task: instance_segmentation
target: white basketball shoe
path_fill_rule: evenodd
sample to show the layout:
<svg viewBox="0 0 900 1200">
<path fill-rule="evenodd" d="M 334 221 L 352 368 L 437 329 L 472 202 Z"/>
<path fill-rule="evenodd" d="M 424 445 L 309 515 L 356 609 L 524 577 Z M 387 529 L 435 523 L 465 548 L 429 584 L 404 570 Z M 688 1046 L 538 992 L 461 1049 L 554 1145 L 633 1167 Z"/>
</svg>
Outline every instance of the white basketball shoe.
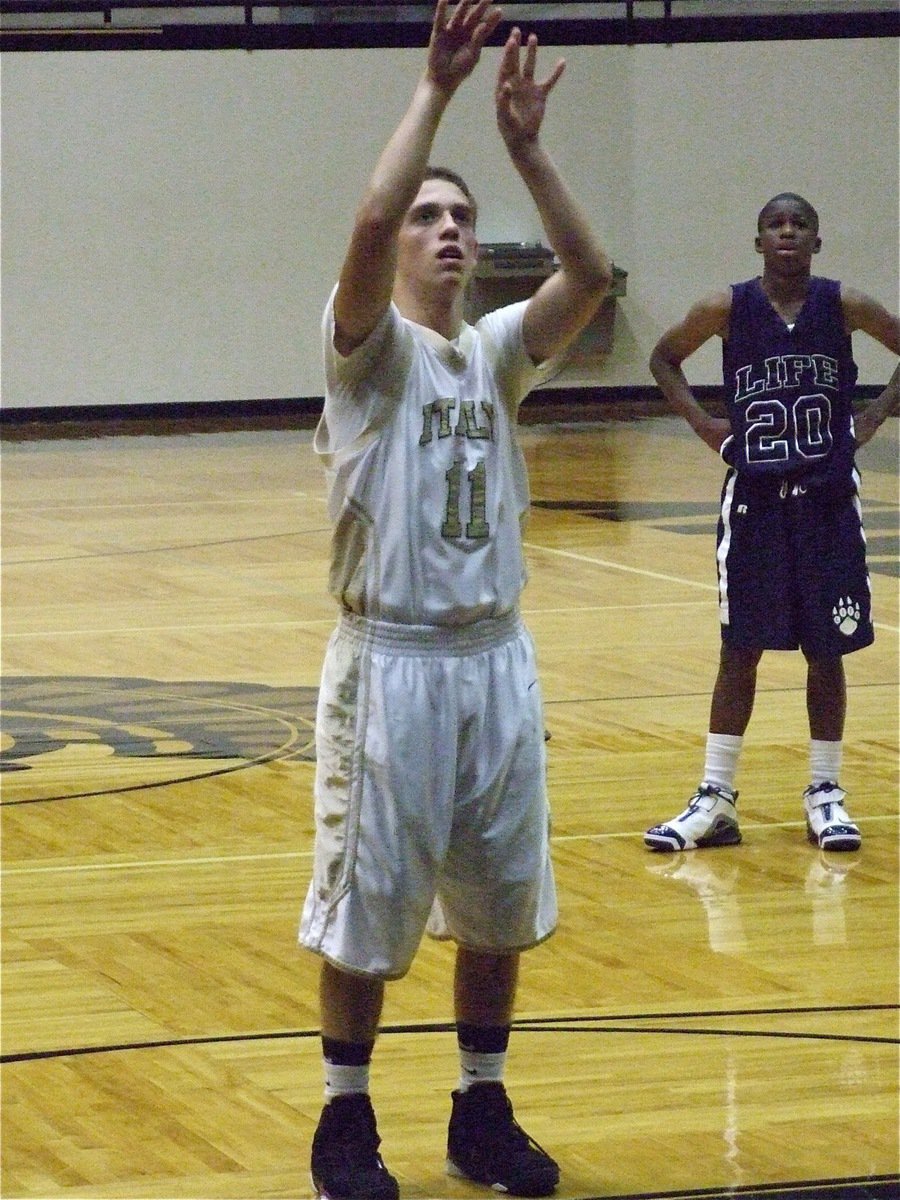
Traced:
<svg viewBox="0 0 900 1200">
<path fill-rule="evenodd" d="M 679 851 L 716 846 L 736 845 L 742 841 L 735 807 L 738 793 L 710 783 L 701 783 L 684 811 L 669 822 L 653 826 L 645 833 L 644 842 L 648 848 L 658 851 Z"/>
<path fill-rule="evenodd" d="M 804 790 L 803 797 L 806 815 L 808 839 L 822 850 L 837 851 L 857 851 L 861 845 L 861 835 L 858 827 L 851 819 L 843 804 L 846 794 L 836 781 L 810 785 Z"/>
</svg>

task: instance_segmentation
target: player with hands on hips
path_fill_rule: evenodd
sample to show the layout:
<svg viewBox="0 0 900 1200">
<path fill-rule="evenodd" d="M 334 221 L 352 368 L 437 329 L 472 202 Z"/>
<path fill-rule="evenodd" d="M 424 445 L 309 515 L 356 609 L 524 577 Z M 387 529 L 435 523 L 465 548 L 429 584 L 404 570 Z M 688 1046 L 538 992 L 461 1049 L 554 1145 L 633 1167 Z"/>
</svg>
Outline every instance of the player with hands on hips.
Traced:
<svg viewBox="0 0 900 1200">
<path fill-rule="evenodd" d="M 646 831 L 645 844 L 654 851 L 676 851 L 735 844 L 741 840 L 736 807 L 735 775 L 755 697 L 758 664 L 764 650 L 801 650 L 806 660 L 810 781 L 802 796 L 808 839 L 824 851 L 858 850 L 862 838 L 844 803 L 846 794 L 839 784 L 847 699 L 843 657 L 872 643 L 874 635 L 855 452 L 899 406 L 900 367 L 880 395 L 853 414 L 857 370 L 850 335 L 859 330 L 900 355 L 900 319 L 872 297 L 836 281 L 811 275 L 812 260 L 821 248 L 818 214 L 808 201 L 793 193 L 780 193 L 758 215 L 756 249 L 763 259 L 762 275 L 701 298 L 658 342 L 649 361 L 653 375 L 671 405 L 727 464 L 716 540 L 721 638 L 719 666 L 712 697 L 703 778 L 684 812 Z M 693 395 L 681 364 L 714 335 L 722 340 L 727 420 L 710 417 Z"/>
<path fill-rule="evenodd" d="M 301 919 L 300 942 L 321 957 L 320 1004 L 326 1099 L 312 1145 L 312 1176 L 317 1195 L 333 1200 L 396 1200 L 399 1185 L 383 1162 L 368 1077 L 388 981 L 405 975 L 426 929 L 456 943 L 453 991 L 460 1075 L 452 1095 L 446 1151 L 448 1172 L 515 1196 L 547 1196 L 559 1182 L 559 1166 L 517 1123 L 503 1082 L 521 952 L 550 937 L 558 921 L 550 854 L 543 714 L 533 643 L 520 615 L 520 595 L 526 579 L 521 532 L 529 507 L 528 481 L 517 433 L 518 405 L 538 379 L 539 364 L 562 351 L 587 323 L 610 288 L 612 267 L 539 137 L 547 99 L 563 72 L 562 62 L 542 81 L 536 77 L 537 42 L 513 29 L 501 53 L 495 100 L 498 126 L 512 163 L 528 189 L 560 265 L 531 298 L 484 315 L 474 326 L 463 321 L 464 290 L 477 262 L 476 203 L 466 182 L 451 169 L 430 165 L 432 145 L 446 106 L 473 70 L 502 13 L 485 0 L 438 1 L 423 71 L 407 108 L 380 155 L 358 206 L 344 262 L 323 319 L 326 401 L 313 444 L 325 468 L 333 533 L 329 589 L 339 607 L 339 621 L 325 652 L 316 724 L 315 843 L 313 874 Z"/>
</svg>

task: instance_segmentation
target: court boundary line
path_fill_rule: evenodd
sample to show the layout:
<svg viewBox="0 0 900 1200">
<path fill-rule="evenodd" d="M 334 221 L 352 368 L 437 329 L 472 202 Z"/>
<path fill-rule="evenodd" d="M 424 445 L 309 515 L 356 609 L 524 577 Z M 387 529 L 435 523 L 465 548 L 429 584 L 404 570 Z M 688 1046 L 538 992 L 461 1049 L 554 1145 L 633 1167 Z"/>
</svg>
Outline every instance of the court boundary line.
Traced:
<svg viewBox="0 0 900 1200">
<path fill-rule="evenodd" d="M 843 1200 L 895 1200 L 897 1192 L 885 1190 L 900 1182 L 900 1174 L 876 1174 L 865 1176 L 852 1176 L 757 1184 L 731 1185 L 659 1191 L 583 1197 L 581 1200 L 739 1200 L 742 1196 L 746 1200 Z"/>
<path fill-rule="evenodd" d="M 782 1038 L 802 1040 L 833 1040 L 898 1045 L 900 1038 L 888 1038 L 878 1035 L 826 1034 L 772 1030 L 710 1030 L 655 1028 L 634 1028 L 635 1023 L 646 1021 L 670 1021 L 756 1017 L 826 1015 L 872 1012 L 898 1012 L 897 1003 L 864 1003 L 860 1004 L 805 1006 L 794 1009 L 785 1007 L 660 1013 L 554 1016 L 512 1019 L 513 1030 L 519 1033 L 556 1033 L 563 1032 L 660 1034 Z M 100 1054 L 123 1053 L 144 1050 L 177 1049 L 210 1045 L 242 1044 L 268 1041 L 319 1040 L 321 1033 L 318 1027 L 310 1029 L 274 1030 L 259 1032 L 229 1033 L 160 1038 L 140 1041 L 54 1048 L 0 1054 L 0 1065 Z M 456 1033 L 456 1022 L 450 1020 L 395 1023 L 381 1026 L 379 1036 Z M 592 1028 L 574 1028 L 577 1022 L 591 1023 Z"/>
</svg>

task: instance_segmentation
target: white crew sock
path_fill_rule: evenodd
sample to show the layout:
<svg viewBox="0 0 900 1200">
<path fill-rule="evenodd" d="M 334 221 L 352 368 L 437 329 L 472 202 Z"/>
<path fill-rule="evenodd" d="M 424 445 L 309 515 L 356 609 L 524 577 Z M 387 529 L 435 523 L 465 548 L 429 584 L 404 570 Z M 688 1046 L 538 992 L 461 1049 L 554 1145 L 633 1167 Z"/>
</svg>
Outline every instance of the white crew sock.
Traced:
<svg viewBox="0 0 900 1200">
<path fill-rule="evenodd" d="M 734 793 L 734 782 L 744 736 L 711 733 L 707 735 L 703 782 L 727 789 Z"/>
<path fill-rule="evenodd" d="M 811 783 L 815 786 L 827 782 L 837 783 L 842 761 L 843 741 L 829 741 L 810 739 L 809 748 L 809 756 L 811 775 Z"/>
</svg>

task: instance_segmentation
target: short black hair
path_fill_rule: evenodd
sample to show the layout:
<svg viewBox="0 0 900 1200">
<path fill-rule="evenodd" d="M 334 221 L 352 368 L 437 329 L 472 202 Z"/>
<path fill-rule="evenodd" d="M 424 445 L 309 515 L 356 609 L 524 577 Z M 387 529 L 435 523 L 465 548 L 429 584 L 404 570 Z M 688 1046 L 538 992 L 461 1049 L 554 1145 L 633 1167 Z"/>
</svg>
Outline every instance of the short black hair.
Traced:
<svg viewBox="0 0 900 1200">
<path fill-rule="evenodd" d="M 758 232 L 761 232 L 764 216 L 771 207 L 783 201 L 792 201 L 802 208 L 810 221 L 816 234 L 819 228 L 819 218 L 816 210 L 811 203 L 799 194 L 791 192 L 782 192 L 771 198 L 759 212 L 757 224 Z"/>
<path fill-rule="evenodd" d="M 470 188 L 460 174 L 449 168 L 437 165 L 430 165 L 426 168 L 423 178 L 423 182 L 430 179 L 439 179 L 449 182 L 457 187 L 466 197 L 472 207 L 473 219 L 477 216 L 477 202 Z"/>
</svg>

